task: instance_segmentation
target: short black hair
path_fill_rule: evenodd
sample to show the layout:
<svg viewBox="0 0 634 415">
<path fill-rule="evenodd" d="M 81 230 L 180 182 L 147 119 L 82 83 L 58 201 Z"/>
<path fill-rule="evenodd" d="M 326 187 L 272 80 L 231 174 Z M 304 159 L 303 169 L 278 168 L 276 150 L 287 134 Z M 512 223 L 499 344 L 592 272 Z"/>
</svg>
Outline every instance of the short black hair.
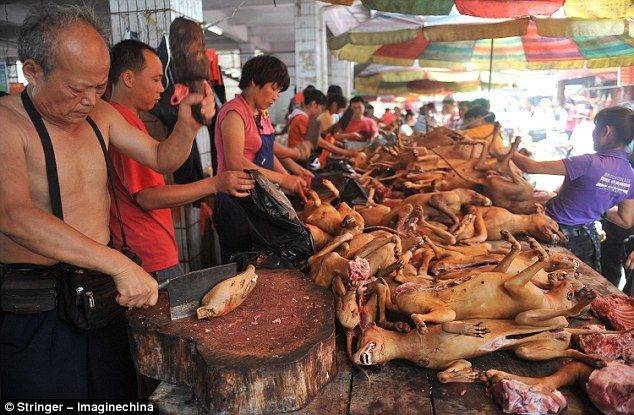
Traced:
<svg viewBox="0 0 634 415">
<path fill-rule="evenodd" d="M 485 122 L 490 123 L 494 123 L 496 118 L 495 115 L 482 106 L 476 106 L 469 109 L 464 115 L 464 120 L 483 118 Z"/>
<path fill-rule="evenodd" d="M 140 72 L 145 67 L 145 59 L 143 55 L 143 51 L 146 50 L 158 56 L 156 50 L 144 42 L 132 39 L 128 39 L 120 42 L 113 46 L 110 51 L 111 59 L 109 74 L 109 82 L 114 85 L 125 70 L 131 70 L 135 72 Z"/>
<path fill-rule="evenodd" d="M 333 103 L 337 104 L 338 108 L 345 108 L 347 105 L 347 101 L 345 97 L 343 95 L 337 94 L 331 93 L 333 94 L 328 94 L 327 99 L 327 104 L 329 108 Z"/>
<path fill-rule="evenodd" d="M 343 90 L 341 86 L 337 85 L 331 85 L 328 87 L 327 94 L 327 95 L 331 95 L 334 94 L 343 96 Z"/>
<path fill-rule="evenodd" d="M 455 103 L 455 101 L 453 97 L 451 96 L 447 96 L 442 100 L 442 104 L 450 105 L 454 105 Z"/>
<path fill-rule="evenodd" d="M 325 106 L 327 102 L 327 98 L 321 91 L 316 89 L 314 88 L 304 92 L 304 104 L 307 105 L 313 102 L 315 102 L 319 105 Z"/>
<path fill-rule="evenodd" d="M 408 110 L 407 109 L 404 117 L 407 119 L 408 117 L 412 117 L 414 116 L 414 112 L 409 109 Z"/>
<path fill-rule="evenodd" d="M 259 55 L 249 60 L 244 64 L 239 84 L 239 88 L 243 90 L 247 88 L 252 83 L 257 86 L 262 87 L 267 83 L 273 83 L 282 91 L 287 90 L 290 84 L 290 79 L 286 65 L 279 59 L 270 55 Z"/>
<path fill-rule="evenodd" d="M 608 125 L 614 128 L 618 140 L 625 145 L 632 143 L 634 132 L 634 111 L 629 108 L 621 106 L 611 107 L 605 108 L 598 112 L 595 117 L 595 123 L 598 128 L 603 128 Z"/>
<path fill-rule="evenodd" d="M 358 102 L 364 105 L 366 104 L 364 98 L 360 96 L 356 96 L 350 99 L 350 104 L 352 104 Z"/>
</svg>

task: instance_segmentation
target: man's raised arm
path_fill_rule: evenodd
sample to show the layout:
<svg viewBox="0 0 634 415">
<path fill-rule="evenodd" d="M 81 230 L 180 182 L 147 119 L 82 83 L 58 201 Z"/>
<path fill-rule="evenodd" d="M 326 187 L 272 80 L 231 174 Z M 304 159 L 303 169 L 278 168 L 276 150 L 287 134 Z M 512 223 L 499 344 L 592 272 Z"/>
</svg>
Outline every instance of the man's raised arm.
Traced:
<svg viewBox="0 0 634 415">
<path fill-rule="evenodd" d="M 102 105 L 108 113 L 110 129 L 110 143 L 123 153 L 158 172 L 169 173 L 174 171 L 182 165 L 190 154 L 193 141 L 198 131 L 202 126 L 193 118 L 191 106 L 197 104 L 201 104 L 201 112 L 204 118 L 211 119 L 215 112 L 214 96 L 210 86 L 205 82 L 205 93 L 191 93 L 180 103 L 178 113 L 178 120 L 172 132 L 168 138 L 160 143 L 131 125 L 115 110 L 108 105 Z"/>
</svg>

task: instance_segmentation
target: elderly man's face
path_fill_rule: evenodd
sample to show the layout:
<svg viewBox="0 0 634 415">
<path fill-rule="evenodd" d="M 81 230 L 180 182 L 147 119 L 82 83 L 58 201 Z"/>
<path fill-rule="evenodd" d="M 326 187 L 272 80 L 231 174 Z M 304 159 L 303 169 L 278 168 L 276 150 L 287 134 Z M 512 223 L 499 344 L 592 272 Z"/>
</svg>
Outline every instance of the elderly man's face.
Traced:
<svg viewBox="0 0 634 415">
<path fill-rule="evenodd" d="M 41 69 L 29 74 L 29 81 L 33 86 L 33 91 L 43 115 L 47 118 L 61 124 L 71 124 L 84 121 L 92 111 L 106 89 L 110 62 L 107 46 L 99 34 L 91 26 L 81 24 L 60 32 L 59 47 L 57 54 L 56 65 L 45 75 Z"/>
</svg>

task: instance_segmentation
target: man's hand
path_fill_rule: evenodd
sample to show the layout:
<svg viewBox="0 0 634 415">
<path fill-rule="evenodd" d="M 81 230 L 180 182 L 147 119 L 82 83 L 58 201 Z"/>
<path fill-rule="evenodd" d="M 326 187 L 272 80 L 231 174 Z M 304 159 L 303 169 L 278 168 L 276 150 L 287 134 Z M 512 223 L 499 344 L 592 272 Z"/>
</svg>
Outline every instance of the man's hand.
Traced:
<svg viewBox="0 0 634 415">
<path fill-rule="evenodd" d="M 130 261 L 128 268 L 113 276 L 118 293 L 116 300 L 120 305 L 128 308 L 153 306 L 157 303 L 158 297 L 158 283 L 147 273 L 139 266 Z"/>
<path fill-rule="evenodd" d="M 203 126 L 193 117 L 192 110 L 192 106 L 197 104 L 201 105 L 201 114 L 206 121 L 210 121 L 215 114 L 215 103 L 213 91 L 207 82 L 204 82 L 204 89 L 202 93 L 190 93 L 183 99 L 179 105 L 178 116 L 178 120 L 180 121 L 192 129 L 196 131 Z"/>
<path fill-rule="evenodd" d="M 628 256 L 625 263 L 625 268 L 629 270 L 630 270 L 634 269 L 634 251 L 632 251 Z"/>
<path fill-rule="evenodd" d="M 250 190 L 254 188 L 254 181 L 248 173 L 237 171 L 225 171 L 209 179 L 213 182 L 214 193 L 224 192 L 238 197 L 244 197 L 248 195 Z"/>
<path fill-rule="evenodd" d="M 290 192 L 297 194 L 301 198 L 303 202 L 307 201 L 305 194 L 305 191 L 308 186 L 305 180 L 298 176 L 290 175 L 286 175 L 280 184 L 281 187 Z"/>
</svg>

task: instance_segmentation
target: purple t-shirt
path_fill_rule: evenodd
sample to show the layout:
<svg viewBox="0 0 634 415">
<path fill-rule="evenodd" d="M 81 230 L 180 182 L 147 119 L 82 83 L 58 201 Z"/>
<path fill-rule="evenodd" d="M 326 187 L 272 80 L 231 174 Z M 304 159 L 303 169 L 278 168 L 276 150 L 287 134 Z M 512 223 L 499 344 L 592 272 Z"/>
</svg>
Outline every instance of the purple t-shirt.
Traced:
<svg viewBox="0 0 634 415">
<path fill-rule="evenodd" d="M 546 208 L 546 213 L 560 224 L 573 226 L 587 224 L 596 220 L 609 209 L 627 199 L 634 199 L 634 172 L 628 160 L 628 154 L 621 150 L 607 150 L 592 154 L 587 154 L 568 158 L 563 160 L 566 170 L 566 175 L 560 191 L 557 196 L 550 200 Z"/>
</svg>

